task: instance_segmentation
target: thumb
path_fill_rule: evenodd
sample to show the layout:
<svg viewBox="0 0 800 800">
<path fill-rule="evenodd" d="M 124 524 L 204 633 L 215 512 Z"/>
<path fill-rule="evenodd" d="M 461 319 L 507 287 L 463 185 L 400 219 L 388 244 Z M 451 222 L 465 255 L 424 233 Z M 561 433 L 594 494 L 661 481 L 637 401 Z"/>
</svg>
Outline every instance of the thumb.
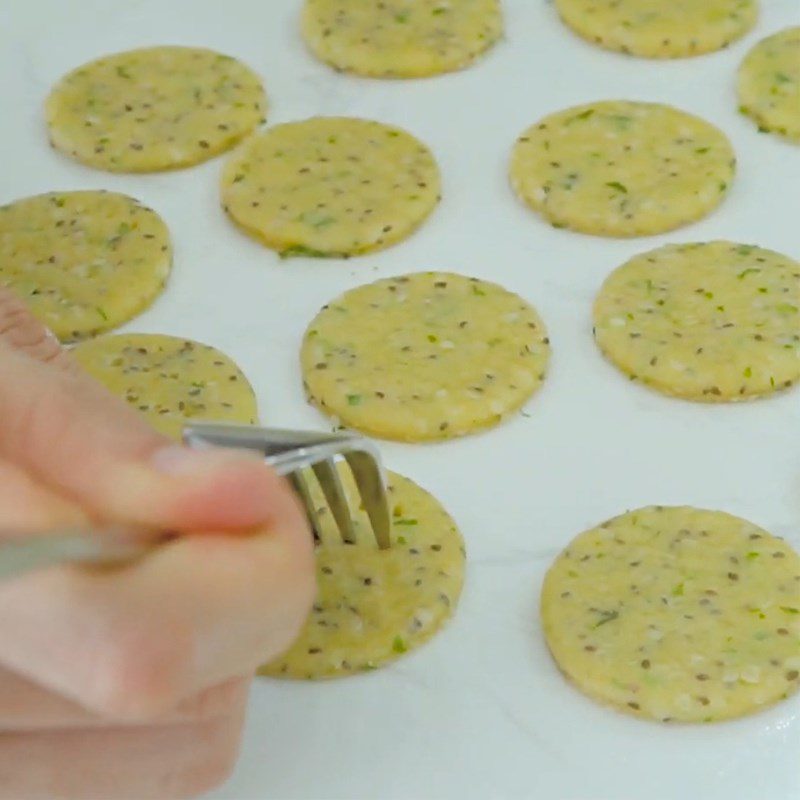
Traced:
<svg viewBox="0 0 800 800">
<path fill-rule="evenodd" d="M 221 529 L 269 524 L 277 495 L 287 493 L 283 480 L 253 456 L 229 451 L 194 451 L 173 443 L 151 429 L 144 419 L 78 368 L 73 360 L 52 341 L 43 327 L 3 293 L 0 297 L 0 456 L 22 467 L 50 487 L 75 500 L 98 517 L 144 525 L 180 529 Z"/>
</svg>

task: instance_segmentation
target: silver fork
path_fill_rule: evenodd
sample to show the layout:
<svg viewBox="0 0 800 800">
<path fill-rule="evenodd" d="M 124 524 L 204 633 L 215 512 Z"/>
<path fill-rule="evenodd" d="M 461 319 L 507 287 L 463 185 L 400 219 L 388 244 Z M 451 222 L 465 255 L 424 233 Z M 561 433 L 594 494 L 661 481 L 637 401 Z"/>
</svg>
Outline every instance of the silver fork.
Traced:
<svg viewBox="0 0 800 800">
<path fill-rule="evenodd" d="M 389 549 L 391 522 L 384 473 L 378 449 L 370 440 L 351 432 L 323 433 L 227 424 L 196 423 L 184 428 L 183 441 L 191 447 L 199 449 L 218 447 L 249 450 L 263 456 L 266 463 L 290 480 L 303 505 L 315 536 L 318 540 L 322 538 L 322 525 L 318 508 L 313 499 L 311 487 L 305 473 L 308 469 L 312 471 L 330 509 L 340 536 L 347 543 L 356 544 L 354 517 L 336 465 L 337 460 L 344 460 L 351 471 L 362 505 L 368 516 L 375 540 L 381 549 Z"/>
<path fill-rule="evenodd" d="M 184 442 L 197 449 L 220 447 L 249 450 L 258 453 L 280 474 L 289 478 L 302 502 L 316 539 L 322 539 L 321 511 L 314 500 L 311 485 L 304 472 L 312 471 L 328 505 L 340 537 L 347 543 L 356 543 L 353 511 L 339 475 L 337 461 L 344 460 L 350 471 L 379 549 L 389 548 L 391 521 L 383 469 L 378 450 L 372 442 L 358 435 L 347 432 L 329 434 L 235 425 L 196 423 L 184 428 Z M 103 528 L 62 530 L 23 538 L 0 535 L 0 581 L 10 579 L 29 571 L 65 563 L 96 564 L 106 566 L 128 563 L 139 558 L 174 537 L 170 533 L 134 529 L 123 526 L 108 526 Z"/>
</svg>

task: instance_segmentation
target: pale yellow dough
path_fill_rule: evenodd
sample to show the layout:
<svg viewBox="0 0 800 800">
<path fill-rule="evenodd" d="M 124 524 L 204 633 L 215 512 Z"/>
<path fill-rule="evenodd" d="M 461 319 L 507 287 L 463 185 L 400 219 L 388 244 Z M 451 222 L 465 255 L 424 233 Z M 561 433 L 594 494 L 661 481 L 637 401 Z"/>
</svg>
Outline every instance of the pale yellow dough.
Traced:
<svg viewBox="0 0 800 800">
<path fill-rule="evenodd" d="M 549 357 L 549 342 L 543 322 L 527 301 L 495 284 L 451 273 L 425 272 L 381 280 L 351 290 L 324 307 L 306 331 L 301 352 L 301 362 L 306 391 L 310 401 L 345 425 L 377 437 L 405 441 L 448 439 L 492 426 L 519 408 L 542 385 Z"/>
<path fill-rule="evenodd" d="M 796 142 L 800 142 L 800 26 L 785 29 L 761 41 L 750 50 L 739 68 L 737 89 L 741 111 L 754 119 L 761 130 L 774 132 Z"/>
<path fill-rule="evenodd" d="M 589 41 L 607 49 L 649 58 L 677 58 L 698 55 L 724 48 L 747 33 L 755 25 L 758 15 L 758 0 L 555 0 L 557 9 L 563 21 L 578 34 Z"/>
<path fill-rule="evenodd" d="M 736 156 L 726 136 L 710 123 L 675 108 L 659 104 L 623 101 L 601 101 L 560 111 L 542 119 L 519 136 L 513 151 L 510 169 L 511 187 L 528 206 L 543 215 L 553 226 L 607 237 L 628 237 L 652 235 L 684 226 L 707 215 L 721 203 L 731 187 L 735 171 Z"/>
<path fill-rule="evenodd" d="M 312 53 L 335 69 L 377 78 L 406 78 L 423 77 L 460 69 L 468 65 L 500 39 L 503 33 L 503 17 L 499 0 L 389 0 L 385 2 L 365 2 L 361 0 L 306 0 L 302 17 L 302 35 Z"/>
<path fill-rule="evenodd" d="M 784 255 L 755 246 L 721 241 L 698 244 L 670 245 L 638 255 L 614 271 L 603 284 L 594 305 L 595 339 L 605 355 L 630 377 L 664 393 L 696 401 L 725 402 L 750 399 L 789 387 L 800 378 L 800 265 Z"/>
<path fill-rule="evenodd" d="M 187 167 L 206 160 L 230 148 L 265 120 L 266 100 L 260 78 L 246 66 L 232 57 L 202 48 L 162 46 L 129 51 L 107 56 L 83 65 L 66 75 L 51 92 L 46 101 L 46 117 L 51 143 L 60 151 L 92 167 L 115 172 L 150 172 Z"/>
<path fill-rule="evenodd" d="M 162 291 L 170 272 L 172 253 L 169 231 L 158 214 L 126 195 L 100 191 L 75 191 L 43 194 L 22 199 L 0 208 L 0 284 L 14 290 L 40 320 L 63 342 L 76 341 L 116 327 L 143 311 Z"/>
<path fill-rule="evenodd" d="M 549 570 L 542 589 L 541 614 L 545 637 L 555 661 L 571 682 L 592 698 L 638 716 L 666 722 L 713 722 L 749 714 L 784 699 L 800 687 L 800 558 L 788 544 L 746 521 L 722 512 L 685 507 L 655 507 L 634 510 L 581 534 L 568 545 Z"/>
<path fill-rule="evenodd" d="M 189 421 L 205 421 L 256 424 L 258 420 L 257 402 L 252 387 L 238 366 L 227 356 L 211 346 L 178 337 L 156 334 L 121 334 L 99 338 L 79 344 L 71 352 L 86 371 L 144 415 L 157 430 L 180 441 L 183 427 Z"/>
<path fill-rule="evenodd" d="M 358 118 L 321 117 L 276 126 L 246 143 L 227 163 L 222 178 L 222 206 L 238 226 L 284 256 L 344 257 L 384 248 L 407 237 L 429 215 L 440 199 L 440 174 L 433 156 L 424 144 L 400 128 Z"/>
<path fill-rule="evenodd" d="M 299 637 L 287 652 L 261 669 L 261 674 L 278 677 L 314 679 L 346 676 L 377 668 L 426 643 L 450 618 L 456 609 L 464 580 L 465 554 L 463 540 L 453 520 L 433 497 L 407 478 L 389 473 L 389 498 L 392 510 L 392 547 L 386 550 L 377 550 L 366 517 L 361 511 L 356 517 L 358 545 L 344 545 L 333 530 L 324 531 L 323 543 L 316 550 L 318 593 L 312 612 Z M 346 485 L 352 496 L 352 484 L 350 480 Z"/>
</svg>

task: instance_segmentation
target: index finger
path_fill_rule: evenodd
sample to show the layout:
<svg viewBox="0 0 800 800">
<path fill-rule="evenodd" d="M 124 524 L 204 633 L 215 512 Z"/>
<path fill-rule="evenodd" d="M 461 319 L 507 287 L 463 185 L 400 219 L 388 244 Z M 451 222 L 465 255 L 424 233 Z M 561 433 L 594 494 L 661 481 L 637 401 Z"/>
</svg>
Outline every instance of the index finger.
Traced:
<svg viewBox="0 0 800 800">
<path fill-rule="evenodd" d="M 134 565 L 110 570 L 80 567 L 57 567 L 30 574 L 0 585 L 0 660 L 8 667 L 94 711 L 119 718 L 148 718 L 165 712 L 185 698 L 228 679 L 253 672 L 257 666 L 284 650 L 296 636 L 309 610 L 314 591 L 312 543 L 294 503 L 276 510 L 272 530 L 242 535 L 197 534 L 172 541 Z"/>
</svg>

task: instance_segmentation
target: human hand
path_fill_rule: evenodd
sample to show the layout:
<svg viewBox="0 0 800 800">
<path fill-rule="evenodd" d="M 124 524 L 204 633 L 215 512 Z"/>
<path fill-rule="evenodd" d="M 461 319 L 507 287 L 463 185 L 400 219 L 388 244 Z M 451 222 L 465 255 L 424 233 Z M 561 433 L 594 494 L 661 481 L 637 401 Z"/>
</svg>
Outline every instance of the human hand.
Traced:
<svg viewBox="0 0 800 800">
<path fill-rule="evenodd" d="M 122 523 L 187 533 L 136 564 L 111 571 L 66 565 L 31 573 L 0 585 L 0 797 L 18 800 L 33 798 L 176 798 L 198 793 L 223 780 L 235 763 L 250 676 L 259 664 L 288 647 L 309 610 L 314 591 L 312 540 L 302 511 L 286 484 L 255 457 L 222 451 L 192 452 L 157 435 L 137 414 L 80 371 L 74 361 L 12 295 L 0 289 L 0 530 L 23 535 L 72 526 Z"/>
</svg>

